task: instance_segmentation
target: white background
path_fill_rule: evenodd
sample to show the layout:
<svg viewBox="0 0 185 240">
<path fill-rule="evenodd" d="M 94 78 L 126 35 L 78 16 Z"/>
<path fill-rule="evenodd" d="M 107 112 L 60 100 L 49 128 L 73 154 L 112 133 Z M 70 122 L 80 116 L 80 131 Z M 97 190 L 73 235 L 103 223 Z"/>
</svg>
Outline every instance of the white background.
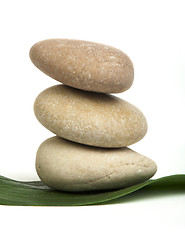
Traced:
<svg viewBox="0 0 185 240">
<path fill-rule="evenodd" d="M 1 135 L 0 142 L 1 149 L 0 166 L 0 175 L 20 180 L 38 180 L 35 169 L 35 156 L 38 146 L 47 138 L 53 135 L 37 122 L 33 112 L 33 103 L 37 95 L 46 88 L 59 83 L 45 75 L 33 66 L 29 58 L 29 48 L 38 41 L 50 38 L 69 38 L 93 41 L 111 45 L 122 50 L 132 59 L 135 70 L 135 78 L 133 86 L 126 92 L 117 95 L 140 108 L 147 118 L 149 127 L 148 132 L 144 139 L 138 143 L 134 144 L 131 148 L 153 159 L 158 164 L 158 171 L 154 178 L 180 173 L 185 173 L 185 116 L 184 112 L 185 96 L 185 2 L 178 0 L 171 1 L 131 0 L 126 1 L 120 0 L 99 0 L 87 1 L 79 0 L 25 1 L 21 0 L 13 1 L 6 1 L 0 2 L 0 22 L 1 26 L 0 51 L 1 80 L 0 95 L 0 131 Z M 174 194 L 155 197 L 148 197 L 112 205 L 80 207 L 22 207 L 0 206 L 0 234 L 2 239 L 48 239 L 133 239 L 156 239 L 180 237 L 185 225 L 185 194 Z"/>
</svg>

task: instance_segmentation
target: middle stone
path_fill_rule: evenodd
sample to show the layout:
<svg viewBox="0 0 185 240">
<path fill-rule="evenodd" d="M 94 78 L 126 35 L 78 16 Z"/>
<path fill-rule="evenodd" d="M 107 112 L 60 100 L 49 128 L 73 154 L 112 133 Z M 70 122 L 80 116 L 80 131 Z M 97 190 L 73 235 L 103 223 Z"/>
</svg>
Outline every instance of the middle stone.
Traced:
<svg viewBox="0 0 185 240">
<path fill-rule="evenodd" d="M 39 94 L 34 103 L 34 111 L 38 121 L 50 131 L 61 137 L 78 143 L 100 147 L 115 148 L 127 146 L 135 143 L 143 138 L 147 131 L 147 123 L 145 118 L 141 111 L 131 104 L 121 99 L 111 95 L 102 93 L 88 92 L 61 85 L 56 85 L 45 90 Z"/>
</svg>

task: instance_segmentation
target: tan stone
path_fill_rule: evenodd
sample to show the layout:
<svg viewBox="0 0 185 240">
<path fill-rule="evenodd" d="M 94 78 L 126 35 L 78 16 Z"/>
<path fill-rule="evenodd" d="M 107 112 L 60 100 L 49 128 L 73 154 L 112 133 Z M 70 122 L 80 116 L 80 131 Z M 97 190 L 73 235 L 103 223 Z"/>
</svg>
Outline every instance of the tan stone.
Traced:
<svg viewBox="0 0 185 240">
<path fill-rule="evenodd" d="M 34 106 L 35 115 L 40 123 L 52 132 L 59 136 L 72 141 L 94 146 L 116 148 L 130 145 L 138 141 L 143 138 L 147 131 L 147 123 L 145 117 L 138 108 L 127 102 L 109 94 L 89 92 L 76 89 L 63 85 L 56 85 L 45 90 L 36 98 Z"/>
<path fill-rule="evenodd" d="M 41 180 L 47 185 L 55 189 L 69 191 L 81 191 L 107 189 L 116 189 L 130 186 L 144 181 L 150 178 L 155 174 L 157 167 L 154 161 L 128 148 L 112 149 L 98 148 L 84 145 L 68 141 L 58 137 L 54 137 L 48 139 L 42 143 L 37 152 L 36 161 L 36 170 Z"/>
<path fill-rule="evenodd" d="M 34 45 L 33 46 L 30 51 L 30 57 L 34 65 L 47 75 L 69 86 L 84 90 L 91 91 L 109 93 L 118 93 L 129 89 L 133 82 L 134 74 L 133 64 L 127 55 L 118 49 L 106 45 L 90 42 L 77 40 L 61 39 L 52 39 L 39 42 Z"/>
</svg>

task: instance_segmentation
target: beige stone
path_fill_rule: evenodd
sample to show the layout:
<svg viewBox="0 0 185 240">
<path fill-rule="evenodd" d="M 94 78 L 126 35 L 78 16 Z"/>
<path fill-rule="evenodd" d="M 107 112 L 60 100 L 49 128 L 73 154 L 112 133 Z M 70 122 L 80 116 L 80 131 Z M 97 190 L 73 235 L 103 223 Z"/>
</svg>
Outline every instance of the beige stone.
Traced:
<svg viewBox="0 0 185 240">
<path fill-rule="evenodd" d="M 45 90 L 36 98 L 34 106 L 35 115 L 40 123 L 52 132 L 59 136 L 72 141 L 94 146 L 116 148 L 130 145 L 142 139 L 147 131 L 147 122 L 140 110 L 131 104 L 121 99 L 109 94 L 89 92 L 76 89 L 63 85 L 56 85 Z"/>
<path fill-rule="evenodd" d="M 69 86 L 80 89 L 90 91 L 109 93 L 118 93 L 129 89 L 133 82 L 134 74 L 133 64 L 127 55 L 118 49 L 106 45 L 90 42 L 77 40 L 61 39 L 49 39 L 37 43 L 30 49 L 30 57 L 34 65 L 47 75 Z"/>
<path fill-rule="evenodd" d="M 154 161 L 126 147 L 117 149 L 109 149 L 93 147 L 71 142 L 58 137 L 52 137 L 43 142 L 37 151 L 36 162 L 36 170 L 41 180 L 47 185 L 55 189 L 67 191 L 84 191 L 91 190 L 112 189 L 116 189 L 130 186 L 144 181 L 150 178 L 155 174 L 157 167 Z"/>
</svg>

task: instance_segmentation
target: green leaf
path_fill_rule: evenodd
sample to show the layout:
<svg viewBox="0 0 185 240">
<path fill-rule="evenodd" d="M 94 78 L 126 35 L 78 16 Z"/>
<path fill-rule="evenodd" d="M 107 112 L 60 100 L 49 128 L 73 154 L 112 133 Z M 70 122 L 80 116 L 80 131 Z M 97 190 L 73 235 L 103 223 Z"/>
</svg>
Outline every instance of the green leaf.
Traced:
<svg viewBox="0 0 185 240">
<path fill-rule="evenodd" d="M 151 192 L 151 191 L 155 194 L 156 190 L 162 192 L 168 189 L 168 192 L 172 192 L 175 190 L 179 190 L 185 194 L 185 174 L 180 174 L 178 175 L 173 175 L 153 180 L 149 180 L 139 184 L 129 187 L 117 190 L 113 190 L 75 193 L 63 192 L 54 190 L 44 185 L 41 181 L 25 182 L 17 181 L 1 176 L 0 177 L 0 205 L 33 206 L 68 206 L 87 205 L 104 203 L 109 202 L 116 199 L 121 198 L 127 195 L 129 196 L 136 191 L 140 190 L 142 192 Z"/>
</svg>

